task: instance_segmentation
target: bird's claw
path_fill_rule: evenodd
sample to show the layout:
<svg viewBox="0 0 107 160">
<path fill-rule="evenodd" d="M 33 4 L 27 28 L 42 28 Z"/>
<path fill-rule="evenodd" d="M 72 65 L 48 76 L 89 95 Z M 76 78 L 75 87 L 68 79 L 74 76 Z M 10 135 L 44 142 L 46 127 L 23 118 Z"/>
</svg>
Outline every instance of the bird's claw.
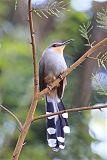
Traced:
<svg viewBox="0 0 107 160">
<path fill-rule="evenodd" d="M 61 74 L 57 77 L 61 79 L 59 80 L 63 80 L 63 76 Z"/>
<path fill-rule="evenodd" d="M 51 84 L 50 83 L 48 86 L 47 84 L 47 87 L 51 92 L 52 88 Z"/>
</svg>

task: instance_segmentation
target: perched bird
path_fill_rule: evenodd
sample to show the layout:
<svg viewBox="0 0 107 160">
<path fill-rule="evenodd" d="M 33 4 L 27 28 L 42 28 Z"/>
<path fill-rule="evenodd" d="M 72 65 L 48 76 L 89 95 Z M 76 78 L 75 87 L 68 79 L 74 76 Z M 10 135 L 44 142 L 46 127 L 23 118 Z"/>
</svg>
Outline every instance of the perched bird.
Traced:
<svg viewBox="0 0 107 160">
<path fill-rule="evenodd" d="M 50 87 L 50 84 L 58 77 L 60 77 L 61 73 L 63 73 L 67 68 L 67 66 L 63 55 L 63 51 L 66 45 L 70 43 L 72 41 L 70 40 L 60 43 L 55 43 L 50 46 L 44 51 L 39 63 L 39 81 L 40 91 L 47 87 Z M 52 116 L 47 118 L 46 120 L 47 132 L 47 137 L 48 145 L 54 150 L 52 151 L 57 151 L 60 149 L 64 149 L 65 145 L 64 146 L 65 137 L 65 133 L 70 133 L 70 129 L 68 125 L 67 119 L 68 117 L 68 113 L 62 113 L 64 114 Z M 65 86 L 67 83 L 66 78 L 63 79 L 62 78 L 58 86 L 49 91 L 51 92 L 49 93 L 47 93 L 46 96 L 46 113 L 53 113 L 58 111 L 65 110 L 64 103 L 63 105 L 62 99 Z"/>
</svg>

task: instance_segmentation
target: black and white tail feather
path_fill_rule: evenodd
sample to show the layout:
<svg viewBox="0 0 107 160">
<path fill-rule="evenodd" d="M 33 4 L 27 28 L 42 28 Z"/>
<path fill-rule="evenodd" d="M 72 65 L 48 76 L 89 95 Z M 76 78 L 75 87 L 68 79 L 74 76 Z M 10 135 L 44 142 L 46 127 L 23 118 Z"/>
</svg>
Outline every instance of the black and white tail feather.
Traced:
<svg viewBox="0 0 107 160">
<path fill-rule="evenodd" d="M 47 137 L 48 145 L 54 150 L 52 151 L 56 151 L 56 152 L 60 149 L 64 149 L 65 145 L 64 146 L 65 137 L 65 133 L 70 133 L 70 129 L 68 125 L 67 119 L 68 117 L 68 113 L 64 113 L 62 114 L 49 117 L 46 119 L 47 133 Z M 52 113 L 57 112 L 63 110 L 65 110 L 64 104 L 63 103 L 60 97 L 59 99 L 58 96 L 54 97 L 54 98 L 48 95 L 46 97 L 46 113 Z"/>
</svg>

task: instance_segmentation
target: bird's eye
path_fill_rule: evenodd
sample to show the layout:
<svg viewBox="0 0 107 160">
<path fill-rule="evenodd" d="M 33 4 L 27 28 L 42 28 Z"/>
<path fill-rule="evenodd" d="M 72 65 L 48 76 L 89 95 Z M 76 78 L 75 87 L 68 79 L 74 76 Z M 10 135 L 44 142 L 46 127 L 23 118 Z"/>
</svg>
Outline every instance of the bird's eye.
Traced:
<svg viewBox="0 0 107 160">
<path fill-rule="evenodd" d="M 53 44 L 52 47 L 57 47 L 57 45 L 55 44 Z"/>
</svg>

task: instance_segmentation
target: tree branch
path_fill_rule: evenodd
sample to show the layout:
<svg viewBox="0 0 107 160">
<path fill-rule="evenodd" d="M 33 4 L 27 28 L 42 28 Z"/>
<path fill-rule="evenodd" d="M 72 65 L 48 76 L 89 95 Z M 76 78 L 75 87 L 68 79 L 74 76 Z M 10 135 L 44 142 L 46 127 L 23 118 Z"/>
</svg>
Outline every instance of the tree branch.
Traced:
<svg viewBox="0 0 107 160">
<path fill-rule="evenodd" d="M 78 67 L 81 63 L 85 61 L 86 59 L 87 58 L 97 50 L 101 47 L 105 45 L 107 45 L 107 38 L 105 38 L 105 39 L 101 41 L 91 48 L 81 57 L 72 65 L 68 68 L 67 67 L 67 71 L 66 69 L 65 72 L 61 75 L 63 79 L 65 77 L 71 72 Z M 58 78 L 51 84 L 51 87 L 52 89 L 57 86 L 58 86 L 58 85 L 61 80 L 62 79 Z M 49 88 L 47 88 L 45 89 L 39 93 L 39 98 L 40 98 L 45 94 L 49 92 Z"/>
<path fill-rule="evenodd" d="M 38 94 L 38 76 L 36 62 L 36 43 L 34 34 L 35 32 L 34 33 L 33 22 L 32 11 L 32 7 L 31 0 L 28 0 L 28 4 L 29 20 L 28 18 L 30 30 L 31 36 L 32 51 L 33 55 L 33 60 L 34 76 L 34 96 L 33 96 L 31 105 L 27 116 L 26 120 L 22 129 L 16 145 L 13 155 L 12 159 L 14 160 L 18 160 L 20 155 L 20 153 L 22 149 L 24 142 L 25 139 L 27 134 L 32 121 L 32 118 L 34 114 L 38 101 L 38 99 L 48 92 L 49 92 L 49 89 L 47 88 L 42 91 Z M 107 45 L 107 38 L 103 40 L 97 44 L 88 51 L 72 65 L 62 74 L 63 79 L 65 77 L 78 66 L 88 57 L 94 52 L 102 46 L 105 45 Z M 61 80 L 59 78 L 53 82 L 51 86 L 52 86 L 52 89 L 58 85 Z"/>
<path fill-rule="evenodd" d="M 86 107 L 74 108 L 63 110 L 61 111 L 48 114 L 41 115 L 37 117 L 34 117 L 32 120 L 33 123 L 34 121 L 48 117 L 50 117 L 56 115 L 62 114 L 68 112 L 79 112 L 85 110 L 86 110 L 100 109 L 101 110 L 103 108 L 107 108 L 107 105 L 103 106 L 90 106 Z"/>
<path fill-rule="evenodd" d="M 31 41 L 32 47 L 33 59 L 32 58 L 33 62 L 34 71 L 33 69 L 34 73 L 34 96 L 37 91 L 38 93 L 38 75 L 36 63 L 36 44 L 35 37 L 35 33 L 33 25 L 32 9 L 32 7 L 31 0 L 29 0 L 29 20 L 28 18 L 30 30 L 31 36 Z"/>
<path fill-rule="evenodd" d="M 20 131 L 22 129 L 22 125 L 20 121 L 14 113 L 13 113 L 8 109 L 2 105 L 0 103 L 0 107 L 11 115 L 18 123 L 20 127 Z"/>
<path fill-rule="evenodd" d="M 34 77 L 34 95 L 32 99 L 32 101 L 27 117 L 23 127 L 19 136 L 15 149 L 13 153 L 12 159 L 14 160 L 18 160 L 20 155 L 20 153 L 22 149 L 24 142 L 25 139 L 27 134 L 32 121 L 32 118 L 34 114 L 38 101 L 38 76 L 36 62 L 36 46 L 35 48 L 36 44 L 34 31 L 33 24 L 32 9 L 32 5 L 31 0 L 28 0 L 28 4 L 29 20 L 28 18 L 29 24 L 31 37 L 32 51 L 33 57 L 33 61 Z"/>
</svg>

